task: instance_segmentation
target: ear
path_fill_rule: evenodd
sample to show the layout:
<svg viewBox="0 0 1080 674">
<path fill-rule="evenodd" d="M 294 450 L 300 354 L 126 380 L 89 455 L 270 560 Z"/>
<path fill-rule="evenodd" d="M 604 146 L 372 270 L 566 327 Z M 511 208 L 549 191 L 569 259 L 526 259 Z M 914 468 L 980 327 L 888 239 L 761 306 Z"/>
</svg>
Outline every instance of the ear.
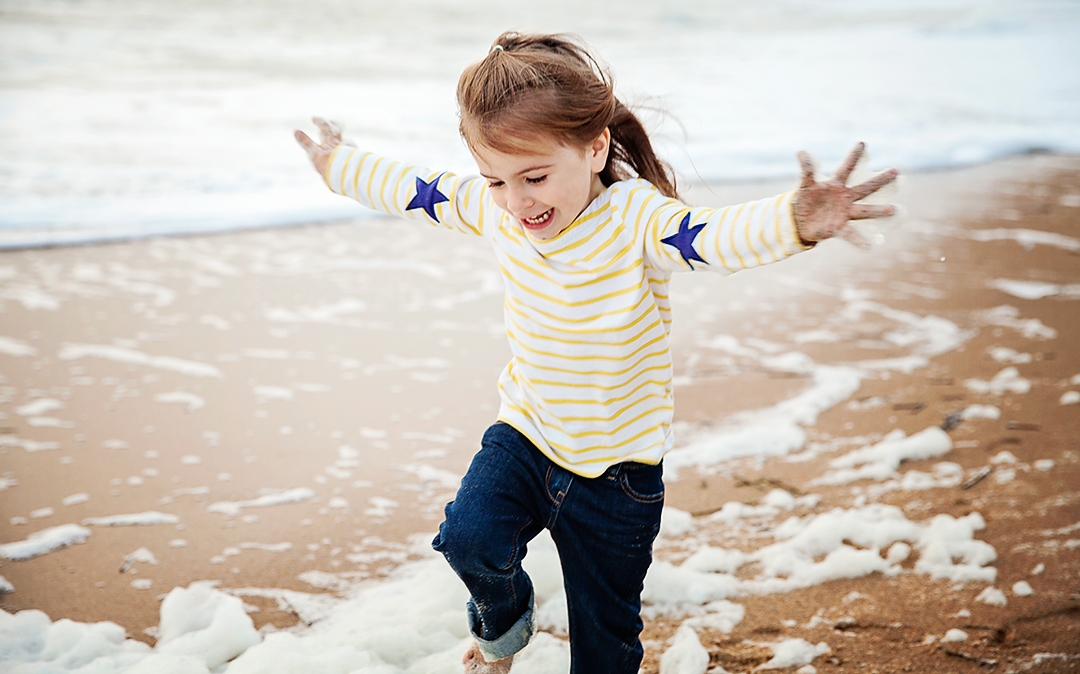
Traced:
<svg viewBox="0 0 1080 674">
<path fill-rule="evenodd" d="M 607 163 L 610 148 L 611 134 L 609 129 L 605 128 L 601 134 L 588 145 L 587 149 L 587 153 L 590 163 L 591 172 L 598 174 L 602 172 Z"/>
</svg>

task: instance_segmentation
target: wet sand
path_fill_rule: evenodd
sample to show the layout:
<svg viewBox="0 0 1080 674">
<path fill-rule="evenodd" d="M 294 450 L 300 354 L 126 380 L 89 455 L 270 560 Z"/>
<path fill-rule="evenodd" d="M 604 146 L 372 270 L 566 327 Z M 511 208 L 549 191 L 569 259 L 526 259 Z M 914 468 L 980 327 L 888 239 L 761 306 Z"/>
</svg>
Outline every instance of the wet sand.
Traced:
<svg viewBox="0 0 1080 674">
<path fill-rule="evenodd" d="M 336 589 L 314 570 L 338 575 L 343 583 L 375 577 L 408 557 L 408 542 L 431 535 L 498 403 L 494 383 L 509 354 L 501 328 L 501 286 L 485 242 L 385 220 L 235 234 L 0 253 L 1 365 L 0 542 L 17 541 L 40 529 L 104 516 L 155 511 L 179 517 L 177 524 L 94 527 L 88 541 L 24 561 L 0 560 L 0 572 L 16 589 L 2 597 L 4 610 L 41 609 L 54 619 L 118 622 L 134 637 L 152 641 L 160 599 L 170 588 L 212 578 L 224 588 L 270 588 L 265 597 L 244 596 L 256 625 L 285 627 L 313 617 L 281 590 L 315 594 Z M 822 495 L 819 509 L 866 500 L 866 485 L 810 486 L 842 450 L 837 438 L 878 438 L 897 427 L 908 434 L 946 423 L 955 446 L 946 459 L 974 473 L 1005 448 L 1017 458 L 1013 480 L 1001 481 L 1002 464 L 975 486 L 889 492 L 874 499 L 900 506 L 910 517 L 980 512 L 988 524 L 978 537 L 996 548 L 999 588 L 1027 579 L 1038 594 L 998 607 L 970 603 L 974 589 L 912 575 L 834 581 L 799 592 L 741 599 L 748 616 L 729 634 L 703 635 L 714 665 L 747 672 L 770 657 L 757 643 L 789 637 L 829 641 L 834 653 L 813 663 L 822 673 L 865 664 L 878 671 L 977 671 L 982 659 L 1031 664 L 1037 652 L 1080 653 L 1080 554 L 1067 528 L 1080 521 L 1080 407 L 1061 403 L 1069 378 L 1080 374 L 1080 299 L 1062 294 L 1027 301 L 987 285 L 996 278 L 1080 284 L 1080 254 L 1054 246 L 973 240 L 972 231 L 1023 228 L 1080 236 L 1080 158 L 1027 155 L 968 169 L 909 175 L 900 196 L 910 214 L 869 254 L 835 241 L 783 264 L 723 279 L 708 274 L 680 275 L 673 284 L 677 419 L 691 429 L 718 426 L 732 413 L 774 405 L 806 386 L 805 380 L 705 346 L 720 335 L 797 349 L 822 364 L 907 355 L 907 349 L 886 339 L 894 325 L 876 314 L 845 321 L 843 311 L 853 291 L 907 313 L 941 317 L 972 333 L 964 344 L 904 373 L 888 369 L 864 380 L 851 402 L 833 406 L 805 431 L 818 454 L 798 464 L 781 458 L 731 461 L 699 473 L 683 470 L 669 484 L 668 505 L 703 516 L 731 500 L 756 504 L 771 487 Z M 1015 366 L 1033 387 L 1025 394 L 979 394 L 963 382 L 991 379 L 1007 366 L 987 354 L 991 347 L 1008 347 L 1032 360 Z M 979 312 L 1005 304 L 1057 331 L 1055 337 L 1032 337 L 1014 328 L 991 325 Z M 695 203 L 730 203 L 783 191 L 775 182 L 688 191 Z M 661 619 L 647 623 L 645 672 L 654 672 L 674 625 Z M 1001 419 L 951 422 L 950 415 L 973 403 L 997 405 Z M 965 625 L 973 639 L 950 647 L 924 639 Z M 1029 671 L 1076 671 L 1080 660 L 1043 662 Z M 291 493 L 295 502 L 260 507 L 255 498 Z M 662 542 L 658 559 L 686 556 L 676 543 Z M 140 547 L 152 552 L 158 563 L 124 561 Z M 799 340 L 827 326 L 837 340 Z M 779 519 L 755 533 L 765 537 Z M 930 471 L 930 460 L 909 467 Z"/>
</svg>

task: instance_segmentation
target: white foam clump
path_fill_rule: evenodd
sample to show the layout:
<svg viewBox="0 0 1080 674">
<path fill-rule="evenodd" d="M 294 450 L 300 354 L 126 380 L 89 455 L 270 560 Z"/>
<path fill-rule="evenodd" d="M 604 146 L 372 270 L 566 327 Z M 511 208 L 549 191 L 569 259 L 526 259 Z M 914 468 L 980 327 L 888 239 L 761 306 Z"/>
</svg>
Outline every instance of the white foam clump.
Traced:
<svg viewBox="0 0 1080 674">
<path fill-rule="evenodd" d="M 1000 590 L 992 586 L 988 586 L 976 596 L 975 600 L 993 606 L 1003 607 L 1007 605 L 1007 600 L 1004 593 Z"/>
<path fill-rule="evenodd" d="M 8 337 L 0 336 L 0 354 L 18 357 L 32 356 L 37 354 L 37 349 L 19 340 Z"/>
<path fill-rule="evenodd" d="M 944 643 L 953 643 L 965 641 L 968 639 L 968 634 L 959 629 L 953 628 L 948 630 L 941 640 Z"/>
<path fill-rule="evenodd" d="M 991 357 L 996 361 L 1000 363 L 1017 364 L 1024 364 L 1033 362 L 1033 356 L 1029 353 L 1022 353 L 1007 347 L 994 347 L 989 350 Z"/>
<path fill-rule="evenodd" d="M 1080 403 L 1080 392 L 1076 391 L 1066 391 L 1061 397 L 1059 401 L 1061 405 L 1068 405 Z"/>
<path fill-rule="evenodd" d="M 907 437 L 898 429 L 890 433 L 879 443 L 850 452 L 830 461 L 831 470 L 810 482 L 810 484 L 836 485 L 845 484 L 864 479 L 883 480 L 898 476 L 897 469 L 903 461 L 933 458 L 944 455 L 952 449 L 952 440 L 940 427 L 934 426 Z"/>
<path fill-rule="evenodd" d="M 84 492 L 76 493 L 62 499 L 61 503 L 65 506 L 71 506 L 84 503 L 90 500 L 90 495 Z"/>
<path fill-rule="evenodd" d="M 9 594 L 15 592 L 15 588 L 13 584 L 4 577 L 0 575 L 0 594 Z"/>
<path fill-rule="evenodd" d="M 982 419 L 995 420 L 1000 419 L 1001 413 L 998 407 L 990 405 L 973 404 L 968 406 L 960 412 L 960 417 L 965 420 L 978 419 Z"/>
<path fill-rule="evenodd" d="M 898 489 L 908 491 L 917 491 L 938 488 L 948 488 L 957 486 L 961 483 L 964 472 L 961 466 L 952 462 L 942 462 L 934 465 L 932 474 L 916 470 L 910 470 L 904 473 L 900 479 L 887 482 L 879 487 L 872 488 L 873 492 L 883 492 Z"/>
<path fill-rule="evenodd" d="M 230 606 L 226 596 L 206 585 L 197 585 L 162 605 L 161 642 L 152 650 L 138 643 L 122 641 L 122 629 L 112 641 L 98 639 L 97 670 L 103 674 L 115 672 L 167 672 L 202 674 L 215 667 L 223 674 L 320 671 L 328 674 L 460 671 L 460 659 L 469 642 L 464 606 L 468 594 L 446 563 L 425 547 L 416 551 L 422 558 L 399 567 L 388 579 L 359 588 L 353 596 L 321 611 L 322 619 L 299 632 L 270 632 L 259 642 L 238 601 Z M 943 514 L 941 520 L 966 526 L 947 527 L 909 522 L 898 508 L 876 505 L 852 511 L 839 510 L 786 522 L 780 528 L 787 539 L 745 557 L 749 563 L 798 558 L 798 564 L 821 567 L 816 574 L 799 572 L 799 579 L 816 582 L 853 575 L 849 561 L 879 556 L 878 550 L 899 540 L 912 541 L 925 557 L 936 537 L 948 537 L 945 557 L 961 560 L 975 522 L 955 520 Z M 793 588 L 797 583 L 766 584 L 672 565 L 661 562 L 654 564 L 646 581 L 646 612 L 676 614 L 685 609 L 690 615 L 687 626 L 730 631 L 743 617 L 744 608 L 722 599 L 727 595 Z M 524 562 L 535 584 L 538 621 L 549 628 L 565 631 L 565 604 L 557 553 L 548 535 L 536 537 Z M 58 624 L 87 640 L 100 627 L 63 621 L 51 624 L 43 615 L 20 636 L 2 627 L 13 620 L 31 620 L 22 613 L 14 617 L 0 613 L 0 652 L 18 652 L 25 661 L 40 661 L 45 632 Z M 547 674 L 567 671 L 568 651 L 565 642 L 541 632 L 515 661 L 515 674 Z M 820 652 L 822 647 L 790 646 L 783 647 L 806 654 Z M 857 551 L 843 541 L 871 549 Z M 245 648 L 244 652 L 226 665 L 222 663 Z M 829 552 L 847 547 L 841 556 Z M 832 573 L 820 572 L 833 565 Z"/>
<path fill-rule="evenodd" d="M 886 554 L 886 561 L 892 565 L 897 565 L 908 559 L 912 551 L 910 546 L 902 541 L 898 541 L 889 547 Z"/>
<path fill-rule="evenodd" d="M 0 447 L 20 447 L 29 453 L 33 453 L 41 451 L 57 450 L 61 448 L 60 443 L 55 441 L 38 441 L 19 438 L 13 435 L 5 434 L 0 436 Z"/>
<path fill-rule="evenodd" d="M 722 572 L 732 574 L 747 561 L 747 554 L 741 551 L 714 547 L 706 545 L 693 553 L 682 563 L 681 567 L 701 572 L 710 573 Z"/>
<path fill-rule="evenodd" d="M 215 378 L 223 378 L 223 373 L 215 366 L 200 362 L 186 360 L 168 356 L 152 356 L 143 352 L 115 346 L 104 345 L 65 343 L 57 356 L 62 360 L 73 360 L 88 357 L 95 357 L 124 363 L 149 366 L 154 368 L 168 370 L 191 376 Z"/>
<path fill-rule="evenodd" d="M 1006 228 L 976 230 L 968 232 L 969 238 L 982 242 L 1004 240 L 1014 240 L 1026 249 L 1030 250 L 1036 245 L 1048 245 L 1075 252 L 1080 250 L 1080 240 L 1053 232 L 1019 228 L 1010 229 Z"/>
<path fill-rule="evenodd" d="M 682 510 L 668 506 L 662 510 L 659 535 L 663 537 L 672 538 L 679 538 L 691 532 L 695 527 L 692 514 Z"/>
<path fill-rule="evenodd" d="M 770 660 L 761 665 L 758 669 L 781 669 L 796 666 L 807 665 L 820 656 L 830 652 L 831 648 L 825 643 L 812 644 L 802 639 L 793 638 L 767 645 L 773 650 L 774 655 Z"/>
<path fill-rule="evenodd" d="M 993 582 L 997 569 L 985 566 L 997 559 L 993 546 L 974 538 L 974 532 L 983 529 L 986 522 L 976 513 L 957 519 L 942 514 L 924 523 L 910 522 L 899 508 L 878 503 L 855 509 L 835 509 L 821 514 L 790 518 L 774 529 L 775 543 L 751 552 L 729 551 L 705 546 L 677 566 L 665 560 L 655 561 L 646 578 L 642 597 L 645 617 L 681 614 L 696 619 L 725 611 L 730 597 L 793 591 L 837 579 L 862 577 L 877 572 L 890 576 L 902 572 L 898 565 L 910 556 L 913 547 L 920 553 L 914 571 L 957 582 L 972 581 Z M 755 578 L 741 580 L 733 574 L 747 564 L 756 564 L 760 570 Z M 736 625 L 742 616 L 727 616 L 723 619 Z M 880 550 L 889 549 L 884 559 Z"/>
<path fill-rule="evenodd" d="M 265 494 L 254 499 L 242 501 L 222 501 L 216 502 L 207 507 L 207 512 L 215 512 L 230 515 L 238 515 L 243 508 L 256 507 L 264 507 L 306 501 L 314 497 L 314 492 L 308 488 L 296 488 L 273 493 Z"/>
<path fill-rule="evenodd" d="M 73 524 L 65 524 L 48 528 L 32 533 L 25 540 L 0 544 L 0 557 L 16 561 L 24 560 L 39 556 L 71 545 L 85 542 L 92 532 L 84 527 Z"/>
<path fill-rule="evenodd" d="M 1034 591 L 1030 584 L 1026 581 L 1019 581 L 1012 586 L 1012 590 L 1015 595 L 1024 597 L 1033 595 Z"/>
<path fill-rule="evenodd" d="M 1006 465 L 1015 464 L 1019 462 L 1016 456 L 1007 450 L 1002 450 L 990 458 L 990 463 L 994 465 Z"/>
<path fill-rule="evenodd" d="M 413 474 L 420 480 L 421 484 L 428 486 L 435 486 L 450 490 L 455 490 L 460 486 L 461 478 L 460 474 L 438 468 L 429 464 L 417 463 L 411 463 L 400 466 L 403 471 Z"/>
<path fill-rule="evenodd" d="M 144 547 L 140 547 L 125 557 L 125 561 L 132 563 L 139 562 L 157 565 L 159 562 L 154 554 L 148 549 Z"/>
<path fill-rule="evenodd" d="M 1029 339 L 1054 339 L 1057 335 L 1057 331 L 1045 325 L 1038 319 L 1019 319 L 1019 310 L 1009 305 L 1002 305 L 997 307 L 976 313 L 975 317 L 979 320 L 990 325 L 1006 327 L 1016 330 Z"/>
<path fill-rule="evenodd" d="M 262 400 L 293 400 L 295 393 L 291 388 L 278 386 L 261 385 L 254 387 L 254 392 L 256 396 Z"/>
<path fill-rule="evenodd" d="M 1069 298 L 1080 297 L 1080 284 L 1059 284 L 1044 282 L 1007 279 L 995 279 L 986 283 L 990 287 L 1022 299 L 1035 300 L 1058 295 L 1062 295 Z"/>
<path fill-rule="evenodd" d="M 146 511 L 146 512 L 87 518 L 82 521 L 83 526 L 148 526 L 164 524 L 177 524 L 181 519 L 176 515 L 154 511 Z"/>
<path fill-rule="evenodd" d="M 671 642 L 671 646 L 660 656 L 660 674 L 705 674 L 709 664 L 709 653 L 702 645 L 694 629 L 684 624 L 680 626 Z"/>
<path fill-rule="evenodd" d="M 186 406 L 188 412 L 193 412 L 205 407 L 205 398 L 192 393 L 179 391 L 155 394 L 155 401 L 167 404 L 178 404 Z"/>
<path fill-rule="evenodd" d="M 28 403 L 18 406 L 14 408 L 15 413 L 21 416 L 35 417 L 64 408 L 64 404 L 60 400 L 49 398 L 40 398 Z"/>
<path fill-rule="evenodd" d="M 676 447 L 665 456 L 665 478 L 671 480 L 677 479 L 677 471 L 682 468 L 706 469 L 732 459 L 750 456 L 780 456 L 798 451 L 806 444 L 806 433 L 800 426 L 812 424 L 822 412 L 848 399 L 860 386 L 863 376 L 860 370 L 848 367 L 818 365 L 802 354 L 793 354 L 799 362 L 794 357 L 784 362 L 788 369 L 797 364 L 800 371 L 810 374 L 812 383 L 807 389 L 776 405 L 750 413 L 734 415 L 719 429 L 706 431 L 689 427 L 681 429 L 681 437 L 690 438 L 685 445 Z"/>
<path fill-rule="evenodd" d="M 926 573 L 934 578 L 965 582 L 976 581 L 993 582 L 996 578 L 996 568 L 987 565 L 996 560 L 996 552 L 990 544 L 974 539 L 974 532 L 985 528 L 985 521 L 979 513 L 972 513 L 960 518 L 938 514 L 920 532 L 916 545 L 920 552 L 920 557 L 915 566 L 915 571 Z"/>
<path fill-rule="evenodd" d="M 965 380 L 964 385 L 970 390 L 976 393 L 997 395 L 998 396 L 1008 393 L 1024 394 L 1029 392 L 1031 388 L 1030 381 L 1020 376 L 1017 368 L 1010 366 L 1002 370 L 989 381 L 974 379 Z"/>
<path fill-rule="evenodd" d="M 972 334 L 947 319 L 931 315 L 922 315 L 896 309 L 883 304 L 866 300 L 858 300 L 849 303 L 841 314 L 845 320 L 856 322 L 862 321 L 864 312 L 874 312 L 897 323 L 900 327 L 884 335 L 884 340 L 901 347 L 910 348 L 913 357 L 898 359 L 901 369 L 907 369 L 916 363 L 925 362 L 925 357 L 932 357 L 954 350 L 968 339 Z"/>
</svg>

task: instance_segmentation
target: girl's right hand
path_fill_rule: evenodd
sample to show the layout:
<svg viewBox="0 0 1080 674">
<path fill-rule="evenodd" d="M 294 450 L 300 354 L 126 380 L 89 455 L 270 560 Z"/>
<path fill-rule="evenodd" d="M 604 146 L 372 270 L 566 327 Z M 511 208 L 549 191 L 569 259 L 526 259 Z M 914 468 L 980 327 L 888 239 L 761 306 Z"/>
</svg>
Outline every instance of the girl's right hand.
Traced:
<svg viewBox="0 0 1080 674">
<path fill-rule="evenodd" d="M 313 121 L 320 133 L 320 141 L 317 143 L 305 133 L 299 130 L 294 131 L 294 136 L 299 144 L 307 153 L 315 168 L 321 176 L 325 176 L 326 167 L 333 150 L 340 145 L 348 143 L 342 139 L 342 127 L 334 121 L 329 121 L 314 116 Z"/>
</svg>

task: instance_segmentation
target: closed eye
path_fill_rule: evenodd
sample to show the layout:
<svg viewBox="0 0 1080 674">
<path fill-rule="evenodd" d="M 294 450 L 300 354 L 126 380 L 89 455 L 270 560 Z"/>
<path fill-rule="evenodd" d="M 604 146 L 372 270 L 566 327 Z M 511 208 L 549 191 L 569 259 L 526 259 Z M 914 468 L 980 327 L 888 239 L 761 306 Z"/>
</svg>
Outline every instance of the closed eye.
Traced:
<svg viewBox="0 0 1080 674">
<path fill-rule="evenodd" d="M 489 180 L 489 188 L 499 188 L 504 186 L 504 182 L 495 180 Z"/>
<path fill-rule="evenodd" d="M 542 175 L 544 176 L 525 178 L 526 182 L 533 184 L 539 184 L 545 181 L 548 175 Z"/>
</svg>

